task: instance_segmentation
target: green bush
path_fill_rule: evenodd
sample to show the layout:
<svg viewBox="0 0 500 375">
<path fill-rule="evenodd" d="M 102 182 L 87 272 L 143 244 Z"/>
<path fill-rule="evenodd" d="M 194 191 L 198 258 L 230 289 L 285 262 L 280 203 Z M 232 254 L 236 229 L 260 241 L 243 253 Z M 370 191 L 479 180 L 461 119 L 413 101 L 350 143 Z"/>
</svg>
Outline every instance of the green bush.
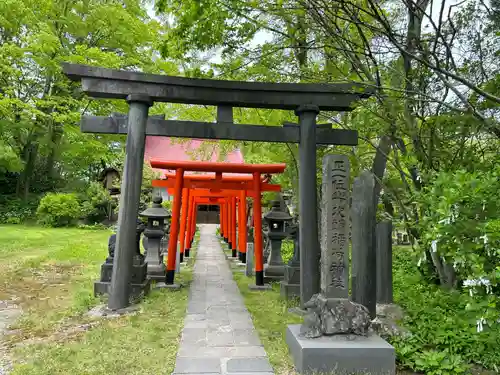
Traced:
<svg viewBox="0 0 500 375">
<path fill-rule="evenodd" d="M 500 201 L 497 194 L 500 189 L 500 170 L 493 169 L 485 172 L 481 171 L 471 172 L 462 170 L 437 174 L 432 184 L 423 189 L 418 198 L 423 208 L 424 213 L 420 222 L 422 234 L 420 252 L 424 255 L 423 250 L 434 252 L 442 263 L 452 265 L 459 288 L 466 279 L 466 288 L 472 297 L 467 310 L 475 311 L 476 319 L 485 319 L 489 324 L 495 324 L 500 314 L 500 293 L 496 292 L 500 283 Z"/>
<path fill-rule="evenodd" d="M 285 264 L 287 263 L 292 259 L 293 255 L 294 248 L 294 244 L 293 240 L 289 239 L 285 239 L 287 240 L 283 240 L 281 250 L 282 258 Z"/>
<path fill-rule="evenodd" d="M 493 321 L 486 325 L 483 331 L 478 332 L 476 312 L 468 308 L 474 298 L 467 293 L 454 290 L 449 291 L 435 285 L 429 285 L 423 279 L 417 269 L 415 256 L 406 248 L 395 248 L 393 256 L 394 294 L 395 302 L 404 309 L 405 315 L 402 324 L 410 331 L 411 335 L 402 337 L 392 337 L 391 342 L 395 348 L 399 364 L 403 367 L 427 374 L 447 375 L 464 373 L 472 363 L 495 371 L 500 361 L 500 353 L 497 349 L 500 335 L 500 324 Z"/>
<path fill-rule="evenodd" d="M 68 226 L 75 225 L 77 221 L 81 216 L 82 210 L 76 194 L 70 193 L 47 193 L 41 200 L 37 210 L 38 222 L 43 225 L 54 227 Z"/>
<path fill-rule="evenodd" d="M 35 217 L 36 210 L 39 203 L 39 197 L 35 196 L 29 198 L 26 202 L 13 196 L 4 196 L 0 204 L 0 224 L 18 224 L 25 223 L 29 221 Z"/>
<path fill-rule="evenodd" d="M 166 201 L 162 201 L 162 207 L 166 209 L 171 212 L 172 208 L 173 201 L 171 200 L 164 200 Z"/>
<path fill-rule="evenodd" d="M 88 187 L 82 197 L 82 215 L 86 220 L 87 222 L 92 224 L 101 222 L 107 218 L 110 206 L 111 203 L 111 210 L 115 204 L 107 190 L 98 182 L 92 182 Z"/>
</svg>

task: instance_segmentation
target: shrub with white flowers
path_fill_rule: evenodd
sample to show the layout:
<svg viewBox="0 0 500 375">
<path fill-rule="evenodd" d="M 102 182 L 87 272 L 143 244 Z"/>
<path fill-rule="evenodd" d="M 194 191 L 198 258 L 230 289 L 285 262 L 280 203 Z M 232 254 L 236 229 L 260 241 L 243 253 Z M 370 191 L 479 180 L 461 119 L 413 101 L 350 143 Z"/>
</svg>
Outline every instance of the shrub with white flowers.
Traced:
<svg viewBox="0 0 500 375">
<path fill-rule="evenodd" d="M 470 300 L 466 307 L 474 315 L 478 333 L 483 331 L 487 325 L 496 324 L 500 316 L 500 293 L 497 287 L 500 276 L 500 174 L 496 170 L 484 172 L 461 171 L 450 173 L 441 172 L 418 196 L 422 210 L 420 249 L 421 253 L 420 263 L 426 259 L 424 250 L 426 249 L 444 264 L 452 266 L 458 281 Z"/>
</svg>

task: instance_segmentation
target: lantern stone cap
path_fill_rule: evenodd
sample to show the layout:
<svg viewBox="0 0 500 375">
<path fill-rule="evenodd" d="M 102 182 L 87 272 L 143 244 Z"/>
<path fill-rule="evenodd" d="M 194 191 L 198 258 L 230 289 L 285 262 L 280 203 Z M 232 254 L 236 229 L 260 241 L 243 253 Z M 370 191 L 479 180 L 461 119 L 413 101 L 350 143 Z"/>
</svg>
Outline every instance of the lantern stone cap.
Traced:
<svg viewBox="0 0 500 375">
<path fill-rule="evenodd" d="M 272 206 L 271 210 L 263 217 L 267 220 L 270 221 L 270 220 L 275 221 L 289 221 L 293 219 L 294 218 L 287 213 L 287 212 L 282 210 L 281 207 L 281 203 L 279 200 L 276 200 L 272 201 Z"/>
<path fill-rule="evenodd" d="M 161 205 L 162 201 L 162 197 L 160 196 L 154 196 L 152 206 L 148 208 L 139 214 L 140 216 L 150 218 L 159 218 L 157 219 L 167 218 L 171 217 L 171 213 L 167 210 Z"/>
</svg>

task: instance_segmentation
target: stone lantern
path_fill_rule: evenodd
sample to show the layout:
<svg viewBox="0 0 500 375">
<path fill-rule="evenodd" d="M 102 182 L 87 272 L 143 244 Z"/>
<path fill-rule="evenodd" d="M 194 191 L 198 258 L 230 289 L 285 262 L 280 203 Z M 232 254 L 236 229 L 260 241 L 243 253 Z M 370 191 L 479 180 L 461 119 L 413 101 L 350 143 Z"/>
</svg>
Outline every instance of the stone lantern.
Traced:
<svg viewBox="0 0 500 375">
<path fill-rule="evenodd" d="M 285 223 L 290 222 L 292 218 L 283 208 L 282 201 L 276 200 L 272 202 L 272 210 L 263 217 L 269 227 L 268 236 L 270 244 L 270 252 L 267 263 L 264 270 L 265 272 L 265 277 L 271 279 L 280 280 L 284 278 L 284 268 L 285 266 L 282 259 L 281 250 L 282 241 L 290 234 L 285 231 Z"/>
<path fill-rule="evenodd" d="M 141 216 L 147 218 L 147 226 L 144 231 L 144 235 L 147 239 L 145 243 L 147 247 L 145 254 L 146 255 L 147 271 L 148 276 L 153 280 L 158 281 L 164 281 L 166 274 L 166 270 L 161 251 L 161 241 L 165 233 L 165 220 L 171 217 L 170 213 L 161 205 L 162 201 L 162 196 L 154 196 L 152 207 L 148 208 L 139 214 Z"/>
</svg>

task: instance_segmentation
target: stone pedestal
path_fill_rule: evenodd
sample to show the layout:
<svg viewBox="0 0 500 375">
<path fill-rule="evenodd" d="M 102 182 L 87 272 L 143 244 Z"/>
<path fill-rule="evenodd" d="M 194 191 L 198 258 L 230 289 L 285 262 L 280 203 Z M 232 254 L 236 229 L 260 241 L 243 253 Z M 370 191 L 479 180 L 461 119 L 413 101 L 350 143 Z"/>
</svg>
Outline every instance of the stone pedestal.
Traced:
<svg viewBox="0 0 500 375">
<path fill-rule="evenodd" d="M 325 373 L 340 375 L 356 374 L 385 375 L 395 375 L 395 351 L 393 347 L 377 335 L 364 336 L 346 335 L 340 335 L 324 336 L 312 339 L 306 339 L 300 335 L 300 325 L 288 325 L 286 333 L 286 340 L 297 372 L 302 374 Z"/>
<path fill-rule="evenodd" d="M 280 293 L 283 298 L 289 299 L 295 297 L 300 297 L 300 264 L 294 265 L 289 265 L 285 266 L 284 271 L 285 271 L 284 280 L 280 284 Z"/>
<path fill-rule="evenodd" d="M 141 296 L 142 294 L 147 295 L 150 290 L 151 279 L 147 277 L 147 263 L 144 262 L 142 258 L 135 257 L 133 266 L 130 296 L 135 299 Z M 107 258 L 105 263 L 102 264 L 101 269 L 101 276 L 100 280 L 94 283 L 94 295 L 97 296 L 105 294 L 109 294 L 110 289 L 113 264 L 113 258 Z"/>
<path fill-rule="evenodd" d="M 283 280 L 285 275 L 285 265 L 282 258 L 281 252 L 282 240 L 287 235 L 284 233 L 274 233 L 270 232 L 268 236 L 269 236 L 270 250 L 267 263 L 264 268 L 264 274 L 265 278 L 275 281 Z"/>
<path fill-rule="evenodd" d="M 262 231 L 263 247 L 263 260 L 265 264 L 267 263 L 271 250 L 271 244 L 268 236 L 268 232 Z"/>
<path fill-rule="evenodd" d="M 287 299 L 295 297 L 300 297 L 300 249 L 299 236 L 298 225 L 292 225 L 290 230 L 290 234 L 294 240 L 294 250 L 292 259 L 288 263 L 285 267 L 285 275 L 284 280 L 280 284 L 280 292 L 281 296 Z"/>
</svg>

